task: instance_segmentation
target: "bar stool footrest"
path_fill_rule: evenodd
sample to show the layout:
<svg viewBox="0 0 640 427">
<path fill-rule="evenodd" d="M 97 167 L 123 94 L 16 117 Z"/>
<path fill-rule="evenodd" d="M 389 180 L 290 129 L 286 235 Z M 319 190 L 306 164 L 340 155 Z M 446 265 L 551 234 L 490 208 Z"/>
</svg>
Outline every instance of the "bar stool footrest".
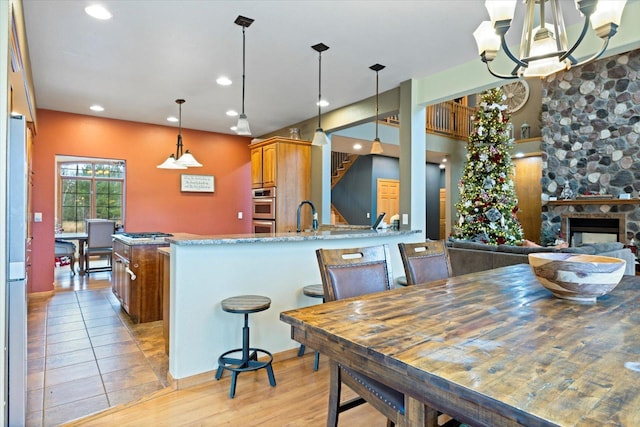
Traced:
<svg viewBox="0 0 640 427">
<path fill-rule="evenodd" d="M 220 369 L 238 372 L 243 372 L 257 370 L 266 367 L 272 363 L 273 357 L 271 353 L 265 350 L 257 348 L 249 348 L 250 356 L 248 360 L 243 360 L 242 356 L 243 348 L 235 349 L 226 352 L 221 355 L 218 360 L 220 377 L 222 372 Z M 259 353 L 264 356 L 268 356 L 268 360 L 258 361 L 258 355 Z M 240 353 L 240 357 L 227 357 L 234 353 Z"/>
</svg>

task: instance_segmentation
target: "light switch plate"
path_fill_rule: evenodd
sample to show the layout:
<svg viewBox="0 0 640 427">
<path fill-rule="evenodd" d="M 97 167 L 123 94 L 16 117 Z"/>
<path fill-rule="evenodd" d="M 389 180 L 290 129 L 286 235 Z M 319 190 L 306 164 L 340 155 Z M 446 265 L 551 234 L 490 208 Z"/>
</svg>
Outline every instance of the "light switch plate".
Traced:
<svg viewBox="0 0 640 427">
<path fill-rule="evenodd" d="M 42 213 L 40 212 L 35 212 L 34 215 L 34 222 L 42 222 Z"/>
<path fill-rule="evenodd" d="M 239 211 L 238 214 L 238 219 L 242 219 L 243 217 L 243 212 Z"/>
<path fill-rule="evenodd" d="M 407 225 L 408 223 L 408 214 L 402 214 L 402 223 L 403 225 Z"/>
</svg>

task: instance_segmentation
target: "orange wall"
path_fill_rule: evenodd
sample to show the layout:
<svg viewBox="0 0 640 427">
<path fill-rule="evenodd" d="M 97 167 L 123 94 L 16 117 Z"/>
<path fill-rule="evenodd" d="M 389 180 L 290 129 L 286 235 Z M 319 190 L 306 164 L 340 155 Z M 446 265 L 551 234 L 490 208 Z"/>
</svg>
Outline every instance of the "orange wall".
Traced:
<svg viewBox="0 0 640 427">
<path fill-rule="evenodd" d="M 32 211 L 42 213 L 43 222 L 33 224 L 31 292 L 53 291 L 54 249 L 56 155 L 66 155 L 121 159 L 126 161 L 126 194 L 125 231 L 148 231 L 181 232 L 200 234 L 224 234 L 247 233 L 251 231 L 250 170 L 249 138 L 245 137 L 184 129 L 182 133 L 184 146 L 191 151 L 203 167 L 183 170 L 167 170 L 155 168 L 176 150 L 177 128 L 65 113 L 48 110 L 38 110 L 37 133 L 33 140 L 33 190 Z M 180 174 L 214 175 L 215 193 L 181 193 L 180 188 Z M 236 218 L 241 210 L 243 219 Z"/>
</svg>

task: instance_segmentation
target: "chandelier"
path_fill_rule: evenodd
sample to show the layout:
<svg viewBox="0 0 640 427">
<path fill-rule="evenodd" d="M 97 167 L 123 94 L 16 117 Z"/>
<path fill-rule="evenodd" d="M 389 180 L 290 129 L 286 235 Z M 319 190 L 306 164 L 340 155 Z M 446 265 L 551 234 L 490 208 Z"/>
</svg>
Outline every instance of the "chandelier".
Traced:
<svg viewBox="0 0 640 427">
<path fill-rule="evenodd" d="M 486 63 L 489 72 L 495 77 L 509 79 L 538 76 L 542 77 L 593 61 L 602 55 L 607 48 L 610 38 L 616 34 L 626 0 L 575 0 L 576 7 L 584 18 L 583 29 L 573 45 L 569 48 L 559 0 L 524 0 L 526 7 L 519 56 L 517 57 L 511 52 L 504 38 L 511 27 L 517 0 L 486 0 L 485 5 L 492 21 L 483 21 L 473 34 L 475 38 L 482 61 Z M 572 56 L 583 40 L 589 28 L 589 22 L 597 35 L 603 42 L 600 50 L 580 63 Z M 515 63 L 515 67 L 510 74 L 502 74 L 492 71 L 490 64 L 496 57 L 501 47 L 509 59 Z"/>
<path fill-rule="evenodd" d="M 179 124 L 179 130 L 177 138 L 176 151 L 176 155 L 172 154 L 161 164 L 157 166 L 157 168 L 164 169 L 186 169 L 190 167 L 202 167 L 202 164 L 198 162 L 190 152 L 188 149 L 183 153 L 182 131 L 181 120 L 181 112 L 182 104 L 186 102 L 184 99 L 178 99 L 175 101 L 179 107 L 179 116 L 178 120 Z"/>
</svg>

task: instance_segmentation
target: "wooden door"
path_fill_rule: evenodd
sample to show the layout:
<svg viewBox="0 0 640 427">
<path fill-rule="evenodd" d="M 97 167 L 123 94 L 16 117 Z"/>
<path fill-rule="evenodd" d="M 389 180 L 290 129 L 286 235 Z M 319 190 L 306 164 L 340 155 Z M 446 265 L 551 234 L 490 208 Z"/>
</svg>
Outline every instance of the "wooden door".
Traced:
<svg viewBox="0 0 640 427">
<path fill-rule="evenodd" d="M 399 214 L 399 188 L 400 184 L 399 180 L 385 179 L 377 179 L 377 212 L 376 216 L 383 212 L 386 213 L 385 221 L 389 224 L 390 218 L 394 215 Z"/>
<path fill-rule="evenodd" d="M 251 161 L 251 184 L 252 188 L 261 188 L 263 181 L 263 151 L 262 147 L 261 147 L 251 149 L 250 155 Z"/>
<path fill-rule="evenodd" d="M 262 156 L 262 169 L 263 187 L 269 187 L 276 186 L 277 172 L 277 144 L 275 143 L 263 147 Z"/>
<path fill-rule="evenodd" d="M 515 169 L 514 183 L 519 205 L 518 218 L 523 228 L 525 238 L 534 242 L 540 243 L 541 224 L 541 194 L 542 160 L 539 156 L 514 159 Z"/>
<path fill-rule="evenodd" d="M 447 239 L 446 232 L 446 189 L 441 188 L 439 192 L 439 235 L 439 239 Z"/>
</svg>

